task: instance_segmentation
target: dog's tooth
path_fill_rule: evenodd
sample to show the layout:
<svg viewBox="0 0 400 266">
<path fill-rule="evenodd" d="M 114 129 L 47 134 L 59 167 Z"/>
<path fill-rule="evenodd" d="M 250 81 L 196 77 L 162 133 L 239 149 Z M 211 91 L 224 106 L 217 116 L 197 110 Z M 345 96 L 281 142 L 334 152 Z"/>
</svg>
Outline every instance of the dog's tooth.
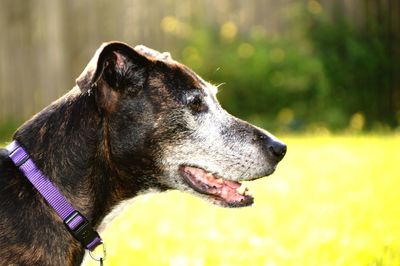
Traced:
<svg viewBox="0 0 400 266">
<path fill-rule="evenodd" d="M 224 182 L 225 181 L 221 178 L 217 178 L 216 181 L 218 184 L 223 184 Z"/>
<path fill-rule="evenodd" d="M 212 173 L 206 173 L 206 175 L 205 176 L 207 180 L 211 180 L 215 178 L 214 177 Z"/>
<path fill-rule="evenodd" d="M 240 187 L 236 189 L 236 192 L 242 195 L 245 195 L 246 191 L 248 190 L 247 187 L 246 187 L 243 185 L 240 186 Z"/>
</svg>

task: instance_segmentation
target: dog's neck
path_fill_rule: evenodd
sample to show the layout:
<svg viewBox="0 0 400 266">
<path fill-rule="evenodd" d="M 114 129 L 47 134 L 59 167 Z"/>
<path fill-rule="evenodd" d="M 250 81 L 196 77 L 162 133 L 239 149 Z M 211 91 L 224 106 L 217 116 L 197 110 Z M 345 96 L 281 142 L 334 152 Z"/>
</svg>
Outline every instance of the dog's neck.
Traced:
<svg viewBox="0 0 400 266">
<path fill-rule="evenodd" d="M 150 180 L 149 170 L 152 166 L 144 160 L 130 160 L 128 166 L 124 167 L 125 162 L 118 164 L 111 155 L 108 118 L 99 111 L 94 95 L 88 93 L 82 94 L 78 88 L 74 88 L 67 94 L 43 110 L 21 126 L 16 132 L 14 137 L 26 150 L 38 167 L 54 184 L 72 205 L 76 209 L 82 213 L 97 229 L 103 220 L 119 202 L 135 197 L 140 191 L 147 191 L 154 184 Z M 36 242 L 37 245 L 49 245 L 49 240 L 62 247 L 53 250 L 47 254 L 49 264 L 54 263 L 64 263 L 65 258 L 72 258 L 71 264 L 80 265 L 84 255 L 84 250 L 79 244 L 66 230 L 61 220 L 47 204 L 41 194 L 31 194 L 34 198 L 27 198 L 26 203 L 27 207 L 33 202 L 38 205 L 42 205 L 41 212 L 34 215 L 24 222 L 35 224 L 39 215 L 46 216 L 51 222 L 46 224 L 46 228 L 40 229 L 47 234 L 42 243 Z M 19 192 L 23 186 L 25 191 L 34 191 L 31 185 L 21 173 L 13 183 Z M 136 154 L 140 154 L 140 151 L 132 151 Z M 158 190 L 165 190 L 161 186 Z"/>
<path fill-rule="evenodd" d="M 123 174 L 118 169 L 114 169 L 111 163 L 107 132 L 107 123 L 106 118 L 102 117 L 97 108 L 93 95 L 82 94 L 76 87 L 66 95 L 48 107 L 21 126 L 13 137 L 24 146 L 31 157 L 44 174 L 48 176 L 75 208 L 84 214 L 96 227 L 117 203 L 129 197 L 133 197 L 140 188 L 131 188 L 128 193 L 119 180 Z"/>
</svg>

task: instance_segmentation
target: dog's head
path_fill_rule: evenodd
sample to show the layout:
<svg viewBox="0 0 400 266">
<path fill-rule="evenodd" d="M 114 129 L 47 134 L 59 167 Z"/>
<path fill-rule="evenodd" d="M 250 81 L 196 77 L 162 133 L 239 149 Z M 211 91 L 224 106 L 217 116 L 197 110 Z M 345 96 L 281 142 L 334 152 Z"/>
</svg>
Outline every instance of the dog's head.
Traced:
<svg viewBox="0 0 400 266">
<path fill-rule="evenodd" d="M 120 42 L 104 43 L 97 51 L 94 57 L 77 80 L 77 84 L 83 93 L 94 95 L 99 110 L 104 118 L 110 160 L 118 172 L 133 180 L 140 174 L 142 183 L 148 187 L 158 187 L 176 189 L 189 192 L 210 200 L 218 205 L 233 207 L 252 205 L 253 199 L 241 185 L 240 181 L 256 179 L 273 173 L 277 164 L 286 154 L 286 146 L 269 133 L 229 114 L 220 106 L 216 98 L 217 88 L 204 80 L 187 67 L 173 60 L 168 53 L 161 53 L 142 46 L 132 48 Z"/>
</svg>

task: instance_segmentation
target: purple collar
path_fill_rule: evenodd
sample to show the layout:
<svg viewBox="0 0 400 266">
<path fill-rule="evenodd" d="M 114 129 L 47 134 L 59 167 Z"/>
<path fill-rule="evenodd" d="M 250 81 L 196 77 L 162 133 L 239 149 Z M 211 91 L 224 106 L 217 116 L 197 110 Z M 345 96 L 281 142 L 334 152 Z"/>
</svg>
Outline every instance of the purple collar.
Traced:
<svg viewBox="0 0 400 266">
<path fill-rule="evenodd" d="M 98 233 L 93 228 L 90 223 L 79 211 L 75 210 L 71 204 L 67 200 L 60 192 L 57 188 L 41 171 L 35 164 L 23 147 L 15 140 L 6 147 L 9 152 L 9 156 L 14 163 L 33 185 L 37 190 L 45 199 L 48 203 L 57 213 L 64 223 L 69 232 L 83 245 L 83 247 L 91 252 L 99 245 L 103 245 L 103 251 L 104 255 L 103 258 L 98 259 L 91 257 L 94 259 L 100 261 L 104 260 L 105 252 L 103 242 Z"/>
</svg>

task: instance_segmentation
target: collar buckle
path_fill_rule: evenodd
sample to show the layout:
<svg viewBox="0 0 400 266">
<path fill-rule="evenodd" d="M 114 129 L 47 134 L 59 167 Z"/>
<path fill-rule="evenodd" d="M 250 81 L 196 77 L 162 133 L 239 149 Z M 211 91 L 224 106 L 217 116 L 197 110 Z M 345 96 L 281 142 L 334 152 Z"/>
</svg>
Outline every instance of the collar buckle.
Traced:
<svg viewBox="0 0 400 266">
<path fill-rule="evenodd" d="M 90 223 L 79 211 L 75 210 L 64 220 L 64 223 L 70 233 L 86 248 L 91 251 L 95 249 L 99 245 L 103 243 L 98 233 L 95 231 Z"/>
</svg>

